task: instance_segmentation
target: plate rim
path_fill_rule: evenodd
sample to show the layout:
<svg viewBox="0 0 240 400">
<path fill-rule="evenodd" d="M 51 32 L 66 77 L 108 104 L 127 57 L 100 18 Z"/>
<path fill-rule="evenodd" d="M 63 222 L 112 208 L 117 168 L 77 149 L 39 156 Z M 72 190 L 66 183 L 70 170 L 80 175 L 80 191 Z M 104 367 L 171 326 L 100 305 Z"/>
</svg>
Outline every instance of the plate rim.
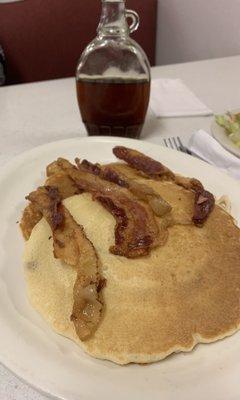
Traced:
<svg viewBox="0 0 240 400">
<path fill-rule="evenodd" d="M 155 148 L 159 147 L 165 151 L 177 154 L 183 158 L 189 157 L 189 159 L 193 159 L 203 166 L 212 169 L 213 172 L 220 173 L 229 179 L 235 182 L 235 184 L 240 185 L 240 181 L 226 173 L 218 167 L 214 165 L 208 163 L 204 160 L 196 157 L 193 155 L 184 153 L 175 149 L 169 148 L 159 143 L 152 142 L 147 140 L 130 138 L 125 138 L 114 136 L 90 136 L 82 137 L 76 136 L 76 137 L 54 141 L 49 142 L 36 146 L 31 149 L 26 150 L 17 155 L 13 157 L 1 166 L 0 171 L 0 179 L 5 175 L 6 171 L 13 168 L 14 164 L 20 163 L 25 157 L 33 155 L 39 151 L 49 147 L 53 147 L 55 145 L 61 145 L 67 143 L 78 141 L 87 142 L 97 142 L 99 141 L 105 143 L 124 141 L 135 143 L 139 143 L 149 145 Z"/>
</svg>

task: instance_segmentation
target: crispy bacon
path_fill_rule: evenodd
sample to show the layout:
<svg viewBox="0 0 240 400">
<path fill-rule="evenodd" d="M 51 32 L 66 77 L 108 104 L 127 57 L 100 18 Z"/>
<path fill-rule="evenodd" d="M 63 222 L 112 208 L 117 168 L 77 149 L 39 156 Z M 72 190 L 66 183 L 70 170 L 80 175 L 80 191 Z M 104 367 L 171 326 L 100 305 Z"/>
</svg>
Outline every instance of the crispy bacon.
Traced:
<svg viewBox="0 0 240 400">
<path fill-rule="evenodd" d="M 59 227 L 63 224 L 64 217 L 63 216 L 61 207 L 60 209 L 61 202 L 61 198 L 57 189 L 53 187 L 48 186 L 44 187 L 39 187 L 38 190 L 31 193 L 25 198 L 30 201 L 42 215 L 44 215 L 53 230 Z M 40 208 L 38 204 L 41 204 Z M 41 211 L 44 210 L 44 214 L 43 211 Z"/>
<path fill-rule="evenodd" d="M 85 168 L 80 165 L 78 169 L 66 160 L 62 159 L 58 159 L 58 164 L 70 177 L 77 185 L 81 189 L 92 194 L 93 198 L 99 201 L 114 217 L 116 221 L 115 234 L 115 246 L 110 247 L 110 251 L 115 254 L 132 258 L 144 255 L 149 254 L 150 250 L 160 244 L 166 243 L 167 235 L 167 229 L 160 232 L 151 210 L 146 205 L 139 203 L 135 197 L 126 189 L 120 187 L 113 183 L 105 181 L 98 176 L 88 172 Z"/>
<path fill-rule="evenodd" d="M 57 164 L 55 161 L 47 166 L 46 172 L 48 177 L 45 184 L 45 187 L 49 187 L 57 189 L 61 199 L 65 199 L 81 192 L 79 189 L 67 174 L 63 172 L 61 168 Z M 25 240 L 28 240 L 35 225 L 41 220 L 42 216 L 41 212 L 40 212 L 33 203 L 27 206 L 24 211 L 22 217 L 20 225 L 23 235 Z"/>
<path fill-rule="evenodd" d="M 103 166 L 89 162 L 88 160 L 83 160 L 82 162 L 77 158 L 76 157 L 75 161 L 79 169 L 86 169 L 86 171 L 93 173 L 93 174 L 101 177 L 101 178 L 113 183 L 115 183 L 119 186 L 123 187 L 128 188 L 130 187 L 128 178 L 122 174 L 118 174 L 120 173 L 112 168 L 114 167 Z"/>
<path fill-rule="evenodd" d="M 170 204 L 165 201 L 160 195 L 147 185 L 140 183 L 132 179 L 129 179 L 125 174 L 121 173 L 116 169 L 114 169 L 114 165 L 108 166 L 101 166 L 98 164 L 93 164 L 86 160 L 80 161 L 79 159 L 75 159 L 76 163 L 79 169 L 84 169 L 89 172 L 93 173 L 95 175 L 99 176 L 103 179 L 115 183 L 119 186 L 124 187 L 128 189 L 140 200 L 147 202 L 150 206 L 155 214 L 160 217 L 170 212 L 172 208 L 171 208 Z"/>
<path fill-rule="evenodd" d="M 195 192 L 199 191 L 204 190 L 204 188 L 201 182 L 198 180 L 194 178 L 189 178 L 177 175 L 175 175 L 174 178 L 174 182 L 178 185 L 188 190 L 194 191 Z"/>
<path fill-rule="evenodd" d="M 143 154 L 135 150 L 130 149 L 121 146 L 117 146 L 112 150 L 116 157 L 126 162 L 132 167 L 142 172 L 151 178 L 155 179 L 159 179 L 163 178 L 168 179 L 174 181 L 178 185 L 184 187 L 185 189 L 193 191 L 195 193 L 194 210 L 194 214 L 192 219 L 193 223 L 197 226 L 202 226 L 207 219 L 214 207 L 215 203 L 214 197 L 211 193 L 206 191 L 200 181 L 196 179 L 192 178 L 187 178 L 179 176 L 175 174 L 162 164 Z M 204 198 L 204 202 L 199 203 L 199 199 L 201 199 Z"/>
<path fill-rule="evenodd" d="M 100 320 L 103 305 L 102 304 L 101 290 L 104 287 L 103 280 L 100 276 L 99 269 L 99 261 L 93 245 L 86 237 L 82 227 L 76 223 L 68 211 L 61 203 L 60 195 L 56 188 L 48 187 L 41 187 L 27 197 L 41 213 L 45 218 L 51 227 L 53 234 L 54 256 L 75 267 L 77 271 L 77 276 L 73 292 L 74 303 L 71 318 L 75 326 L 76 332 L 81 340 L 85 340 L 93 334 L 97 327 Z"/>
<path fill-rule="evenodd" d="M 57 188 L 62 199 L 66 199 L 66 198 L 74 196 L 75 194 L 79 194 L 81 192 L 74 182 L 69 176 L 61 171 L 59 174 L 59 172 L 55 174 L 50 175 L 47 179 L 45 185 Z"/>
<path fill-rule="evenodd" d="M 139 171 L 143 172 L 148 176 L 153 177 L 165 177 L 170 178 L 175 175 L 169 169 L 159 162 L 135 150 L 131 149 L 121 146 L 116 146 L 113 150 L 114 155 L 118 158 L 128 163 L 132 167 Z"/>
<path fill-rule="evenodd" d="M 202 226 L 207 219 L 212 210 L 213 210 L 215 202 L 214 196 L 209 192 L 204 190 L 200 190 L 202 191 L 197 191 L 195 194 L 194 213 L 193 220 L 194 224 L 198 226 Z"/>
<path fill-rule="evenodd" d="M 78 167 L 78 169 L 83 170 L 83 169 L 97 176 L 100 176 L 101 178 L 113 183 L 115 183 L 119 186 L 127 188 L 129 188 L 129 184 L 127 181 L 126 177 L 120 176 L 120 174 L 112 168 L 107 166 L 102 166 L 99 164 L 94 164 L 85 159 L 81 162 L 79 158 L 76 158 L 75 161 Z"/>
<path fill-rule="evenodd" d="M 58 166 L 56 161 L 53 162 L 48 165 L 47 164 L 46 171 L 46 176 L 49 177 L 54 176 L 52 175 L 62 174 L 62 171 L 60 167 Z"/>
<path fill-rule="evenodd" d="M 94 164 L 85 159 L 81 162 L 79 158 L 76 158 L 75 161 L 78 167 L 79 166 L 80 166 L 84 168 L 89 172 L 93 173 L 95 175 L 100 176 L 101 172 L 101 168 L 100 164 Z"/>
<path fill-rule="evenodd" d="M 23 212 L 22 218 L 21 219 L 20 226 L 24 239 L 27 240 L 29 239 L 33 229 L 36 224 L 41 220 L 42 216 L 41 212 L 38 211 L 34 205 L 30 204 L 28 205 L 27 205 Z"/>
<path fill-rule="evenodd" d="M 121 174 L 118 172 L 112 167 L 104 166 L 106 167 L 102 167 L 102 173 L 101 177 L 104 179 L 117 184 L 119 186 L 127 188 L 131 190 L 132 184 L 131 186 L 131 182 L 125 175 Z"/>
<path fill-rule="evenodd" d="M 35 225 L 40 221 L 42 217 L 42 213 L 41 211 L 37 206 L 34 201 L 34 193 L 36 192 L 33 192 L 32 196 L 32 201 L 29 198 L 30 195 L 25 197 L 32 202 L 29 205 L 27 205 L 23 213 L 20 225 L 23 235 L 26 240 L 28 240 Z M 52 198 L 50 201 L 50 196 L 47 200 L 45 194 L 48 190 L 41 186 L 38 190 L 38 198 L 42 198 L 42 202 L 47 201 L 46 207 L 50 208 L 51 207 L 52 209 L 51 214 L 51 218 L 55 218 L 55 224 L 58 217 L 56 215 L 57 206 L 57 202 Z M 54 223 L 52 220 L 51 224 L 54 225 Z M 50 191 L 50 195 L 51 197 L 51 193 Z M 53 197 L 53 193 L 52 191 L 52 195 Z"/>
</svg>

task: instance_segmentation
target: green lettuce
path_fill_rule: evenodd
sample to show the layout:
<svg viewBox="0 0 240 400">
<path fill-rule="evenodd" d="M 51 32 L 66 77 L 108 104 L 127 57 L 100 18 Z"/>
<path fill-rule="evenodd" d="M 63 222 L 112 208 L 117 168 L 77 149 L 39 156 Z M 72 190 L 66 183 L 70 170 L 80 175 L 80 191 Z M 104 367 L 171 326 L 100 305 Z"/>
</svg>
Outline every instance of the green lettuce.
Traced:
<svg viewBox="0 0 240 400">
<path fill-rule="evenodd" d="M 240 113 L 236 113 L 236 114 L 228 112 L 229 113 L 227 113 L 223 115 L 217 115 L 216 114 L 215 119 L 218 125 L 224 128 L 226 133 L 231 141 L 238 147 L 240 148 Z"/>
</svg>

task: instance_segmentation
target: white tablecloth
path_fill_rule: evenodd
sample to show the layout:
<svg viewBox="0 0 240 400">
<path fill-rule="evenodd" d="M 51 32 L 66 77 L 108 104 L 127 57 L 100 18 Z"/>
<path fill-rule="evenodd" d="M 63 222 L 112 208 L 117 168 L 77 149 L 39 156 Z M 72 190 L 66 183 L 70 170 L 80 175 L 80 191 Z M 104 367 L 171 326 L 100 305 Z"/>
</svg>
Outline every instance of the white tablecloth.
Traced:
<svg viewBox="0 0 240 400">
<path fill-rule="evenodd" d="M 0 88 L 0 166 L 21 152 L 44 143 L 67 138 L 87 135 L 81 122 L 76 99 L 74 78 L 42 82 L 38 83 L 5 87 Z M 239 84 L 240 56 L 211 60 L 152 68 L 152 77 L 181 78 L 192 91 L 207 105 L 216 113 L 220 113 L 240 107 L 240 88 Z M 180 136 L 185 144 L 194 130 L 202 129 L 209 131 L 212 118 L 208 117 L 175 118 L 157 119 L 149 112 L 141 139 L 163 144 L 163 138 L 175 136 Z M 49 398 L 40 394 L 26 384 L 24 384 L 10 372 L 0 365 L 0 400 L 41 400 Z"/>
</svg>

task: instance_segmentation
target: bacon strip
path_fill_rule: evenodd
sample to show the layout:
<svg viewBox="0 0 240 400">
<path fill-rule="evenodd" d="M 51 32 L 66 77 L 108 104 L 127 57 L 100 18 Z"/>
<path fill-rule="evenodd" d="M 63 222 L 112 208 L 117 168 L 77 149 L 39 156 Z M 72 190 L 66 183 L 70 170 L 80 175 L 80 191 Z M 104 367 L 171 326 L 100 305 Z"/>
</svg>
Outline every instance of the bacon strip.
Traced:
<svg viewBox="0 0 240 400">
<path fill-rule="evenodd" d="M 30 193 L 27 199 L 39 210 L 51 227 L 53 234 L 54 256 L 75 267 L 77 271 L 77 276 L 73 291 L 73 296 L 74 300 L 71 318 L 74 324 L 76 332 L 81 340 L 86 340 L 94 333 L 99 323 L 103 306 L 102 302 L 101 291 L 104 285 L 104 280 L 100 278 L 99 269 L 99 261 L 93 245 L 86 237 L 82 227 L 75 222 L 70 214 L 67 210 L 61 203 L 61 198 L 57 189 L 50 187 L 40 187 L 34 192 Z"/>
<path fill-rule="evenodd" d="M 98 164 L 93 164 L 85 159 L 81 162 L 77 157 L 75 160 L 77 165 L 79 169 L 83 169 L 96 175 L 101 177 L 101 178 L 116 184 L 119 186 L 124 187 L 128 189 L 140 200 L 147 202 L 150 206 L 155 214 L 160 217 L 170 212 L 172 208 L 160 195 L 147 185 L 140 183 L 128 178 L 127 176 L 115 169 L 113 165 L 109 166 L 101 166 Z"/>
<path fill-rule="evenodd" d="M 207 219 L 212 210 L 213 210 L 215 202 L 214 196 L 209 192 L 204 190 L 197 192 L 195 194 L 194 212 L 193 221 L 196 225 L 201 227 Z"/>
<path fill-rule="evenodd" d="M 67 199 L 65 198 L 71 197 L 77 194 L 81 193 L 81 192 L 74 182 L 75 181 L 71 180 L 69 176 L 61 171 L 61 173 L 57 173 L 49 176 L 46 181 L 45 185 L 57 188 L 62 199 Z"/>
<path fill-rule="evenodd" d="M 195 191 L 193 192 L 198 192 L 204 190 L 204 188 L 201 182 L 198 180 L 194 178 L 189 178 L 177 175 L 175 175 L 174 178 L 174 182 L 178 185 L 188 190 Z"/>
<path fill-rule="evenodd" d="M 53 231 L 54 231 L 63 224 L 64 218 L 61 207 L 61 198 L 58 189 L 54 187 L 48 186 L 43 187 L 39 187 L 36 191 L 29 194 L 26 199 L 30 201 L 36 208 L 47 220 Z"/>
<path fill-rule="evenodd" d="M 53 187 L 57 189 L 61 198 L 64 199 L 80 193 L 80 191 L 72 180 L 62 170 L 55 161 L 47 166 L 46 171 L 48 177 L 46 181 L 45 186 Z M 25 240 L 29 240 L 32 230 L 37 223 L 41 220 L 42 216 L 41 212 L 33 205 L 35 204 L 29 204 L 25 209 L 22 216 L 20 226 L 21 230 Z"/>
<path fill-rule="evenodd" d="M 90 173 L 84 168 L 78 169 L 66 160 L 62 159 L 58 159 L 57 163 L 70 177 L 77 185 L 81 189 L 92 194 L 93 198 L 100 202 L 114 217 L 116 221 L 115 234 L 115 245 L 110 248 L 111 252 L 117 255 L 125 256 L 129 258 L 134 258 L 140 256 L 149 254 L 150 250 L 160 244 L 165 243 L 168 233 L 167 229 L 160 231 L 151 210 L 146 205 L 139 203 L 135 197 L 126 189 L 120 187 L 113 183 L 104 180 L 97 176 Z"/>
<path fill-rule="evenodd" d="M 117 146 L 113 148 L 113 152 L 116 157 L 128 163 L 132 167 L 140 171 L 153 178 L 158 177 L 162 177 L 173 178 L 174 176 L 173 172 L 159 162 L 154 160 L 151 158 L 135 150 L 127 148 L 123 146 Z"/>
<path fill-rule="evenodd" d="M 118 158 L 125 161 L 132 167 L 142 172 L 151 178 L 155 179 L 159 179 L 163 178 L 169 179 L 173 181 L 178 185 L 184 187 L 185 189 L 193 191 L 195 194 L 194 210 L 194 214 L 192 219 L 193 223 L 197 226 L 202 226 L 207 219 L 214 207 L 215 203 L 214 197 L 211 193 L 206 191 L 200 181 L 192 178 L 187 178 L 176 175 L 161 163 L 135 150 L 130 149 L 122 146 L 118 146 L 113 149 L 114 155 Z M 201 201 L 202 198 L 204 198 L 204 202 Z"/>
<path fill-rule="evenodd" d="M 21 219 L 20 226 L 24 239 L 27 240 L 30 238 L 32 231 L 34 227 L 42 218 L 42 214 L 32 204 L 28 204 L 25 208 Z"/>
</svg>

